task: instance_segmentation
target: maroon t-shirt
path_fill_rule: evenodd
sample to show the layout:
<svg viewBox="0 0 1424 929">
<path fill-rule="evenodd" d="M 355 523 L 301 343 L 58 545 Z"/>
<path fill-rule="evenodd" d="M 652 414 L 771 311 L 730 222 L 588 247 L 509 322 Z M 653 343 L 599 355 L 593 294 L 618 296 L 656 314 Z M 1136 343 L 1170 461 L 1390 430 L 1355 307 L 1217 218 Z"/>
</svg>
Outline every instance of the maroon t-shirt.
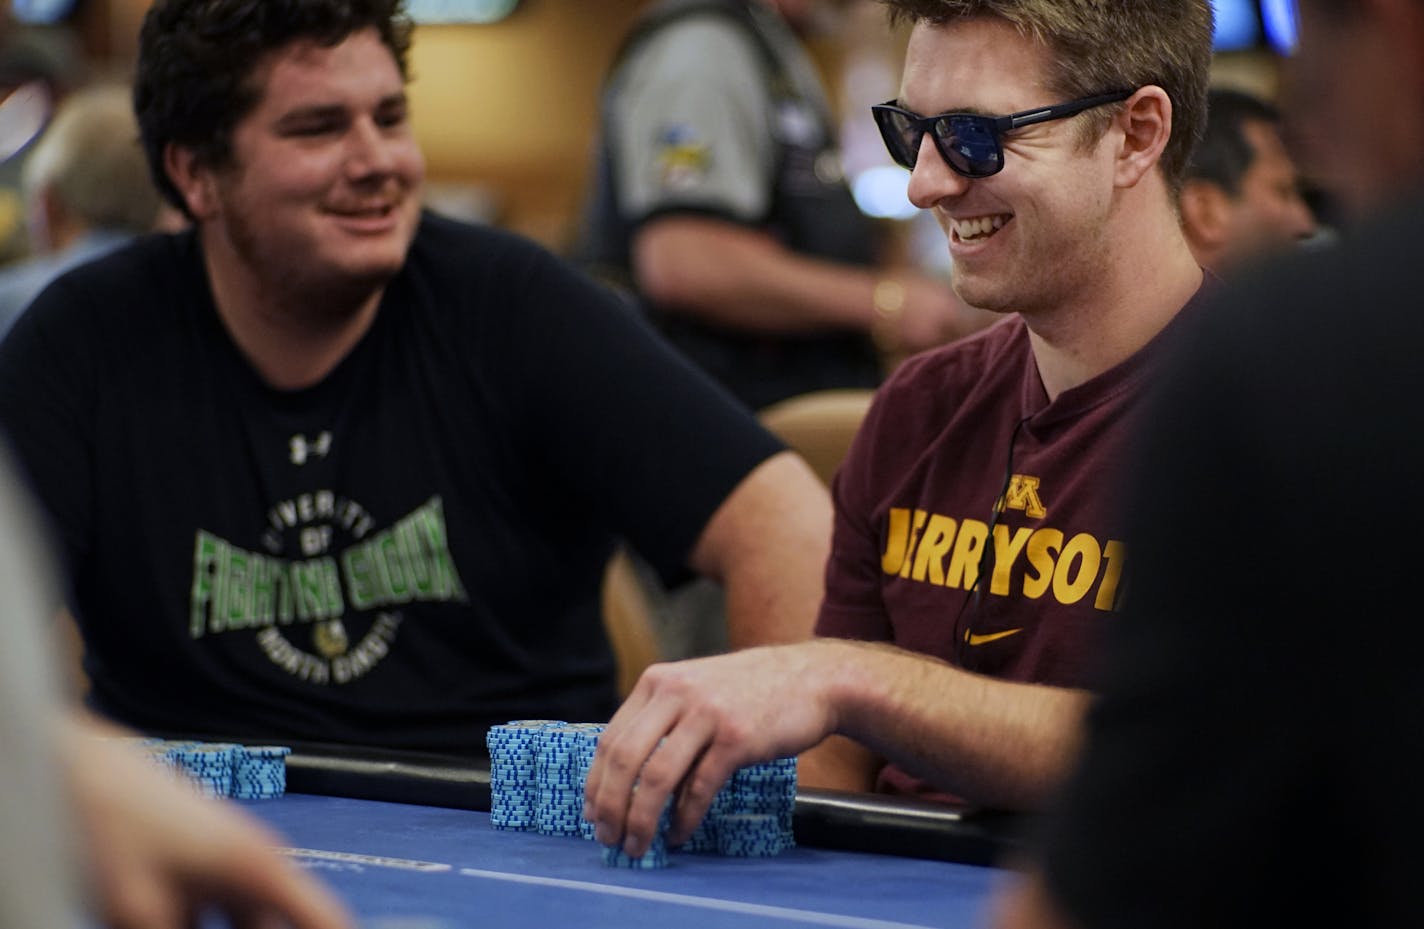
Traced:
<svg viewBox="0 0 1424 929">
<path fill-rule="evenodd" d="M 1027 326 L 1015 315 L 966 340 L 911 358 L 881 388 L 832 486 L 836 505 L 835 529 L 817 635 L 889 642 L 997 678 L 1070 687 L 1088 687 L 1100 634 L 1123 600 L 1126 547 L 1118 474 L 1150 371 L 1175 325 L 1170 325 L 1138 353 L 1112 369 L 1049 402 L 1031 351 Z M 882 769 L 876 786 L 882 791 L 949 797 L 891 765 Z"/>
</svg>

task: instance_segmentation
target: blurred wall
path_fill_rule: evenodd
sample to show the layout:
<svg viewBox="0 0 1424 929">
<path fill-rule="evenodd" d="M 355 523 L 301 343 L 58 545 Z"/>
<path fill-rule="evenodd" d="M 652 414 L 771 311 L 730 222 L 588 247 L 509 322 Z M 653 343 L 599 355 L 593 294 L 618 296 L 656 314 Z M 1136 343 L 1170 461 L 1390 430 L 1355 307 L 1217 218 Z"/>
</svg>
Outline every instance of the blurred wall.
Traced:
<svg viewBox="0 0 1424 929">
<path fill-rule="evenodd" d="M 487 26 L 426 26 L 418 28 L 413 49 L 411 94 L 416 131 L 425 149 L 431 182 L 487 185 L 497 220 L 552 245 L 561 245 L 577 213 L 591 160 L 602 76 L 626 28 L 646 0 L 525 0 L 524 7 L 506 22 Z"/>
<path fill-rule="evenodd" d="M 566 241 L 581 201 L 597 117 L 597 98 L 603 73 L 628 25 L 647 0 L 525 0 L 505 22 L 482 26 L 444 25 L 418 26 L 411 58 L 413 122 L 427 157 L 432 196 L 472 210 L 558 248 Z M 150 0 L 97 0 L 83 4 L 76 24 L 103 70 L 131 72 L 138 30 Z"/>
<path fill-rule="evenodd" d="M 415 33 L 410 90 L 415 130 L 426 152 L 432 201 L 505 225 L 559 249 L 572 237 L 590 166 L 601 79 L 631 19 L 651 0 L 525 0 L 505 22 L 482 26 L 420 26 Z M 844 0 L 840 34 L 818 36 L 810 47 L 826 73 L 835 104 L 852 103 L 850 118 L 865 120 L 860 92 L 846 87 L 845 79 L 868 57 L 879 61 L 874 94 L 894 96 L 905 36 L 885 29 L 883 10 L 871 0 Z M 100 71 L 125 73 L 131 70 L 139 25 L 151 0 L 89 0 L 80 4 L 74 24 Z M 1217 56 L 1213 81 L 1276 97 L 1278 61 L 1266 53 Z M 876 138 L 871 138 L 876 157 L 882 157 Z"/>
</svg>

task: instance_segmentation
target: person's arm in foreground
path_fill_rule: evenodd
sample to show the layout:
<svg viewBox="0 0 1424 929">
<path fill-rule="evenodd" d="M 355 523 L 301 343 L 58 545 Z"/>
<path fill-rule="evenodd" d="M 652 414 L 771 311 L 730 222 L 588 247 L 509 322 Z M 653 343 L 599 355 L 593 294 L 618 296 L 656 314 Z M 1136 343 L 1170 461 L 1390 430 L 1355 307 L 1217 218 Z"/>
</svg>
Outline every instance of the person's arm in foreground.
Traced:
<svg viewBox="0 0 1424 929">
<path fill-rule="evenodd" d="M 997 929 L 1074 929 L 1078 925 L 1061 914 L 1051 898 L 1040 872 L 1033 870 L 1027 874 L 1017 876 L 995 901 L 993 926 Z"/>
<path fill-rule="evenodd" d="M 276 851 L 280 838 L 232 804 L 201 796 L 115 737 L 129 734 L 89 718 L 74 715 L 59 734 L 59 754 L 75 803 L 77 826 L 96 902 L 97 914 L 104 924 L 123 929 L 178 929 L 195 924 L 197 914 L 208 906 L 222 910 L 236 926 L 283 925 L 298 929 L 347 929 L 354 925 L 344 908 L 325 888 Z"/>
<path fill-rule="evenodd" d="M 883 645 L 819 638 L 805 643 L 654 666 L 646 671 L 603 734 L 587 782 L 587 811 L 603 844 L 621 843 L 629 854 L 638 855 L 649 846 L 665 799 L 676 790 L 679 797 L 669 840 L 683 842 L 705 814 L 719 789 L 739 766 L 797 753 L 831 734 L 847 735 L 905 768 L 979 804 L 1007 809 L 1039 806 L 1066 771 L 1075 752 L 1087 695 L 1081 691 L 1001 681 L 962 671 L 932 658 Z"/>
</svg>

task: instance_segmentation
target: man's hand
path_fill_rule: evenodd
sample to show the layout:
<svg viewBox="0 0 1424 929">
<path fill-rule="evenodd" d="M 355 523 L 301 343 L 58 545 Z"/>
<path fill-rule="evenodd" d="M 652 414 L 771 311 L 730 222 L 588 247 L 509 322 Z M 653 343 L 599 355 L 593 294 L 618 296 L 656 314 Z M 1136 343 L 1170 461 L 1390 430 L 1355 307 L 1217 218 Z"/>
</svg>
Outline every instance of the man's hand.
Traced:
<svg viewBox="0 0 1424 929">
<path fill-rule="evenodd" d="M 61 755 L 74 795 L 79 832 L 102 922 L 117 929 L 178 929 L 197 924 L 197 914 L 210 906 L 222 910 L 235 926 L 282 925 L 297 929 L 349 929 L 354 924 L 342 906 L 326 889 L 277 852 L 278 837 L 230 803 L 201 796 L 120 741 L 96 737 L 91 723 L 72 723 L 61 735 Z"/>
<path fill-rule="evenodd" d="M 645 852 L 654 837 L 663 807 L 671 795 L 677 798 L 669 840 L 674 846 L 686 840 L 707 812 L 715 796 L 739 767 L 795 754 L 821 741 L 837 724 L 830 696 L 829 643 L 811 642 L 785 646 L 760 647 L 714 657 L 652 666 L 646 671 L 600 737 L 597 753 L 586 783 L 586 816 L 596 824 L 596 838 L 606 845 L 620 844 L 634 858 Z"/>
</svg>

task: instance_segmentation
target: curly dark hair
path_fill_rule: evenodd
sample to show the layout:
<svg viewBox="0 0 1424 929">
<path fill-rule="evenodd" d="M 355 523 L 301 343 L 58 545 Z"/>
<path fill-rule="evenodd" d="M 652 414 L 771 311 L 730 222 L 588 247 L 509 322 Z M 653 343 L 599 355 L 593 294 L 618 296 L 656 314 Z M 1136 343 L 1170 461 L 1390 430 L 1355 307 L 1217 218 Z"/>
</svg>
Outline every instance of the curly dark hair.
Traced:
<svg viewBox="0 0 1424 929">
<path fill-rule="evenodd" d="M 403 78 L 408 78 L 407 57 L 413 28 L 400 0 L 157 0 L 147 13 L 140 32 L 138 61 L 134 86 L 134 105 L 151 176 L 165 198 L 188 215 L 187 203 L 164 171 L 164 151 L 171 142 L 190 148 L 201 165 L 218 168 L 231 162 L 233 129 L 258 104 L 261 92 L 253 77 L 264 58 L 297 40 L 308 39 L 332 47 L 358 31 L 373 27 L 392 54 Z"/>
<path fill-rule="evenodd" d="M 1206 99 L 1212 56 L 1213 10 L 1208 0 L 880 0 L 887 7 L 892 24 L 925 22 L 934 26 L 981 16 L 999 17 L 1048 48 L 1055 56 L 1048 78 L 1052 89 L 1068 100 L 1118 89 L 1157 85 L 1166 91 L 1173 105 L 1173 131 L 1159 164 L 1172 195 L 1179 193 L 1191 151 L 1203 132 L 1206 116 Z M 1099 108 L 1076 117 L 1083 127 L 1085 143 L 1099 138 L 1119 105 Z"/>
</svg>

